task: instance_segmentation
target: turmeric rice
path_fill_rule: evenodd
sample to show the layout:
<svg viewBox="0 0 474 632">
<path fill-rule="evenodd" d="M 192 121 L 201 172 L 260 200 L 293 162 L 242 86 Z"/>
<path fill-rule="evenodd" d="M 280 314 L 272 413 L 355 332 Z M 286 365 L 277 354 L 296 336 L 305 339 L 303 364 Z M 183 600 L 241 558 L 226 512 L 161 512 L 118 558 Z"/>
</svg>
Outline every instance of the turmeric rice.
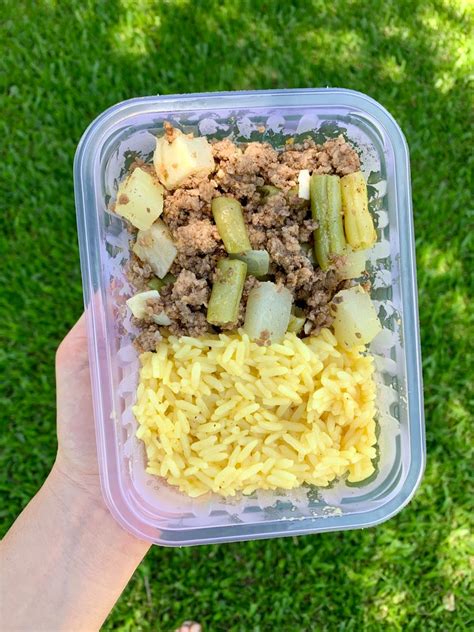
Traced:
<svg viewBox="0 0 474 632">
<path fill-rule="evenodd" d="M 210 492 L 232 497 L 238 492 L 249 495 L 258 489 L 290 489 L 306 484 L 324 487 L 337 478 L 346 477 L 349 482 L 363 481 L 373 473 L 376 450 L 375 398 L 376 394 L 373 359 L 362 346 L 347 350 L 340 347 L 331 331 L 325 327 L 319 334 L 302 339 L 293 333 L 287 333 L 281 343 L 261 347 L 241 330 L 228 334 L 210 335 L 197 338 L 169 336 L 162 339 L 155 353 L 147 352 L 140 354 L 141 370 L 134 413 L 139 424 L 137 436 L 145 444 L 148 473 L 160 476 L 194 498 Z"/>
</svg>

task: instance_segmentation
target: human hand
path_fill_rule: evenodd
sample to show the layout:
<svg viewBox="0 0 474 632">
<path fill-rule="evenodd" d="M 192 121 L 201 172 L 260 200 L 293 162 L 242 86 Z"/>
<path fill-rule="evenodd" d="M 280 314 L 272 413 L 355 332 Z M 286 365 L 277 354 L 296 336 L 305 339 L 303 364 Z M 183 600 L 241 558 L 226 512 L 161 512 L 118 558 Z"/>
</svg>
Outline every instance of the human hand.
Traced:
<svg viewBox="0 0 474 632">
<path fill-rule="evenodd" d="M 71 482 L 77 487 L 98 500 L 102 500 L 99 477 L 94 423 L 85 317 L 84 313 L 61 343 L 56 354 L 57 418 L 58 452 L 54 469 L 58 475 Z"/>
<path fill-rule="evenodd" d="M 34 630 L 98 630 L 150 546 L 123 530 L 108 511 L 101 493 L 95 439 L 85 320 L 83 315 L 59 346 L 56 359 L 58 453 L 53 469 L 42 487 L 17 519 L 3 540 L 0 580 L 2 588 L 2 622 L 7 630 L 29 630 L 34 620 Z"/>
</svg>

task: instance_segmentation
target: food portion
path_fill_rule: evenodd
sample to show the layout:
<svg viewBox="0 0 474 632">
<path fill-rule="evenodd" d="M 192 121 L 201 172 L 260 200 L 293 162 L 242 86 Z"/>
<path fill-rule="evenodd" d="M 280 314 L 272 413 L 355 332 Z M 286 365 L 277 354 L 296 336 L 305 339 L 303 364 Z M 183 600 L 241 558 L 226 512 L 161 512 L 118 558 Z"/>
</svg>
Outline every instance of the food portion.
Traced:
<svg viewBox="0 0 474 632">
<path fill-rule="evenodd" d="M 210 145 L 205 138 L 196 138 L 188 136 L 168 125 L 165 129 L 164 136 L 157 138 L 153 161 L 156 174 L 165 187 L 170 190 L 174 189 L 191 176 L 199 174 L 205 175 L 214 169 L 214 161 Z"/>
<path fill-rule="evenodd" d="M 336 176 L 312 174 L 310 182 L 310 195 L 312 215 L 317 225 L 314 234 L 314 248 L 317 261 L 322 270 L 327 270 L 335 260 L 337 256 L 343 256 L 347 247 L 343 225 L 340 178 Z"/>
<path fill-rule="evenodd" d="M 291 315 L 292 296 L 289 290 L 283 286 L 279 286 L 274 283 L 268 281 L 261 283 L 250 291 L 248 298 L 244 324 L 243 329 L 251 339 L 262 345 L 280 342 L 288 328 Z"/>
<path fill-rule="evenodd" d="M 361 344 L 365 345 L 372 341 L 381 330 L 381 326 L 375 309 L 369 295 L 363 289 L 359 284 L 348 289 L 342 290 L 335 295 L 331 308 L 334 316 L 333 329 L 339 344 L 343 347 L 350 349 Z"/>
<path fill-rule="evenodd" d="M 207 322 L 218 327 L 232 326 L 236 321 L 238 317 L 239 307 L 243 291 L 247 269 L 246 263 L 239 260 L 234 260 L 223 258 L 218 261 L 211 293 L 208 304 L 207 315 Z"/>
<path fill-rule="evenodd" d="M 367 249 L 374 245 L 376 241 L 376 234 L 372 219 L 368 207 L 368 199 L 366 182 L 361 172 L 359 171 L 346 175 L 341 180 L 342 208 L 344 219 L 344 225 L 347 242 L 353 250 Z"/>
<path fill-rule="evenodd" d="M 266 282 L 286 291 L 281 296 L 291 295 L 291 312 L 299 310 L 298 333 L 302 336 L 317 334 L 322 328 L 331 326 L 334 316 L 329 306 L 336 293 L 348 287 L 352 278 L 362 277 L 365 270 L 365 250 L 373 244 L 376 234 L 367 204 L 367 190 L 356 151 L 341 136 L 318 145 L 309 139 L 300 145 L 289 143 L 278 151 L 266 143 L 255 142 L 240 146 L 230 140 L 210 142 L 205 138 L 184 134 L 167 123 L 163 134 L 157 138 L 152 165 L 136 163 L 120 187 L 115 210 L 140 230 L 132 235 L 132 255 L 128 271 L 131 282 L 139 292 L 156 289 L 161 296 L 149 299 L 149 311 L 135 321 L 140 332 L 135 342 L 140 351 L 153 351 L 163 334 L 199 336 L 237 329 L 247 323 L 262 345 L 277 341 L 277 334 L 265 336 L 273 328 L 272 310 L 262 310 L 257 328 L 253 306 L 248 313 L 247 301 L 252 290 Z M 153 314 L 165 314 L 170 322 L 166 331 L 158 329 Z M 150 197 L 154 202 L 149 208 L 142 202 L 148 186 L 152 186 Z M 231 263 L 237 260 L 246 264 L 245 276 L 242 267 Z M 148 215 L 155 218 L 150 225 Z M 223 275 L 223 266 L 229 271 Z"/>
<path fill-rule="evenodd" d="M 115 212 L 125 218 L 135 227 L 142 230 L 148 230 L 161 214 L 163 210 L 163 188 L 155 175 L 138 167 L 121 183 L 117 196 L 117 201 L 115 207 Z"/>
<path fill-rule="evenodd" d="M 140 230 L 138 231 L 133 249 L 135 255 L 149 266 L 151 270 L 159 279 L 163 279 L 170 269 L 176 256 L 177 252 L 176 248 L 166 224 L 162 220 L 158 220 L 147 230 Z"/>
<path fill-rule="evenodd" d="M 358 482 L 372 474 L 375 455 L 375 389 L 372 358 L 363 354 L 361 345 L 349 351 L 340 348 L 334 335 L 326 328 L 319 335 L 301 339 L 293 333 L 287 333 L 280 344 L 263 346 L 253 342 L 245 332 L 193 338 L 171 336 L 161 342 L 156 353 L 145 352 L 141 357 L 141 375 L 134 412 L 139 424 L 137 435 L 145 444 L 148 462 L 147 472 L 163 477 L 192 498 L 212 492 L 231 497 L 238 492 L 249 494 L 258 489 L 291 489 L 306 483 L 324 487 L 337 477 L 346 476 L 349 482 Z"/>
<path fill-rule="evenodd" d="M 264 489 L 291 488 L 304 483 L 324 485 L 345 474 L 350 481 L 359 481 L 372 474 L 375 452 L 374 387 L 372 361 L 363 351 L 381 329 L 370 295 L 366 267 L 367 250 L 376 242 L 376 232 L 368 206 L 367 188 L 357 153 L 341 135 L 318 146 L 311 138 L 298 145 L 290 139 L 281 150 L 260 142 L 238 144 L 229 139 L 216 141 L 187 135 L 165 122 L 163 134 L 157 138 L 152 165 L 136 161 L 119 187 L 114 210 L 130 223 L 130 259 L 126 272 L 137 293 L 126 302 L 138 331 L 135 341 L 142 364 L 135 414 L 148 457 L 148 471 L 162 476 L 192 497 L 211 491 L 225 495 Z"/>
</svg>

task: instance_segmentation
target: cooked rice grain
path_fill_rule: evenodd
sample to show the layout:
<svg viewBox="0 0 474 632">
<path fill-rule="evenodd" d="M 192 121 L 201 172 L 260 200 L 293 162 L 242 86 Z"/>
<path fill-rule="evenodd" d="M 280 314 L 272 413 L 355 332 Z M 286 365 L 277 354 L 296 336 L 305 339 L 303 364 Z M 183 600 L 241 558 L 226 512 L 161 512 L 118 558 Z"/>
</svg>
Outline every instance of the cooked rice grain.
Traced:
<svg viewBox="0 0 474 632">
<path fill-rule="evenodd" d="M 142 367 L 134 412 L 139 425 L 137 435 L 146 446 L 149 473 L 162 476 L 189 496 L 196 497 L 211 491 L 224 496 L 233 496 L 239 491 L 247 495 L 258 489 L 291 489 L 306 483 L 324 487 L 337 477 L 346 476 L 349 482 L 362 481 L 373 473 L 375 452 L 375 391 L 373 358 L 363 353 L 363 347 L 347 351 L 338 347 L 336 339 L 328 329 L 303 340 L 288 332 L 282 343 L 264 347 L 254 344 L 244 332 L 198 338 L 168 336 L 161 342 L 157 353 L 144 352 L 140 357 Z"/>
</svg>

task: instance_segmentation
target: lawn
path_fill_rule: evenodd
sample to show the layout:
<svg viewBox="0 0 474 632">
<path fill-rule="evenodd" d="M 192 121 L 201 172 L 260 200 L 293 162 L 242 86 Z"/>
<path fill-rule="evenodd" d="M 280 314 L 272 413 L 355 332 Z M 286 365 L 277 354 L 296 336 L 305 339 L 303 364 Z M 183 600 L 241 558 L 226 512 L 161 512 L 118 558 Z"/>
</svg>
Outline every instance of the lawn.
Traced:
<svg viewBox="0 0 474 632">
<path fill-rule="evenodd" d="M 0 447 L 1 522 L 3 534 L 42 482 L 53 461 L 56 447 L 53 360 L 56 346 L 83 309 L 71 170 L 75 148 L 84 129 L 101 111 L 120 100 L 145 94 L 285 87 L 338 86 L 364 91 L 382 103 L 398 120 L 407 137 L 411 153 L 425 392 L 428 460 L 424 481 L 411 504 L 390 522 L 369 530 L 178 550 L 152 548 L 105 624 L 105 629 L 169 631 L 185 618 L 195 617 L 211 631 L 414 630 L 469 630 L 471 625 L 467 588 L 474 558 L 469 533 L 469 487 L 472 483 L 471 427 L 473 351 L 469 344 L 473 334 L 472 295 L 473 218 L 469 211 L 472 140 L 469 124 L 472 105 L 469 90 L 469 3 L 437 0 L 309 1 L 278 2 L 251 0 L 86 1 L 4 0 L 0 30 L 0 137 L 0 213 L 1 289 L 0 406 L 4 421 Z"/>
</svg>

